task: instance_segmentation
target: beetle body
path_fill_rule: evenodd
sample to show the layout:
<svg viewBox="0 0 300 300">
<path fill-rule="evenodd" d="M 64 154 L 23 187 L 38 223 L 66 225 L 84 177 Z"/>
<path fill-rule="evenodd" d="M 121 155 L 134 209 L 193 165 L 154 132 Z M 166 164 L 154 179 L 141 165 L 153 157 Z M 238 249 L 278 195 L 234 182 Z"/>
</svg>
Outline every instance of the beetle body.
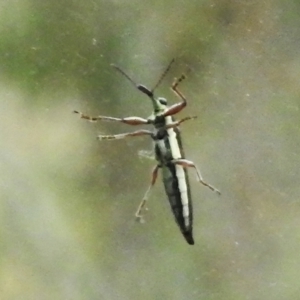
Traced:
<svg viewBox="0 0 300 300">
<path fill-rule="evenodd" d="M 171 115 L 165 117 L 160 114 L 167 110 L 166 101 L 164 98 L 158 98 L 158 100 L 153 99 L 153 102 L 157 102 L 154 106 L 156 109 L 153 114 L 154 117 L 152 122 L 155 127 L 155 131 L 152 137 L 155 143 L 155 157 L 159 166 L 162 170 L 162 175 L 164 187 L 167 196 L 176 222 L 186 240 L 190 245 L 194 244 L 193 233 L 193 217 L 191 193 L 190 188 L 187 170 L 183 166 L 174 164 L 172 161 L 185 158 L 182 145 L 182 141 L 179 128 L 178 127 L 170 128 L 165 128 L 169 125 L 174 123 L 174 119 Z"/>
<path fill-rule="evenodd" d="M 104 116 L 90 117 L 77 111 L 73 111 L 80 114 L 81 118 L 93 121 L 113 121 L 135 126 L 135 125 L 152 124 L 155 130 L 142 130 L 114 135 L 101 135 L 97 137 L 101 140 L 107 140 L 122 139 L 128 137 L 147 135 L 154 139 L 155 147 L 154 151 L 157 164 L 153 170 L 151 183 L 142 200 L 135 215 L 138 220 L 143 220 L 142 212 L 149 197 L 149 195 L 156 181 L 159 169 L 161 168 L 164 187 L 175 219 L 182 233 L 186 240 L 190 245 L 194 245 L 193 232 L 193 213 L 191 195 L 187 170 L 188 167 L 192 167 L 196 170 L 198 181 L 212 190 L 221 193 L 216 189 L 204 181 L 200 172 L 192 161 L 187 160 L 184 155 L 181 137 L 179 127 L 180 124 L 187 120 L 194 119 L 195 117 L 187 117 L 177 121 L 172 117 L 179 112 L 186 106 L 187 102 L 185 97 L 178 89 L 178 85 L 185 77 L 184 75 L 175 80 L 171 88 L 176 95 L 182 100 L 168 107 L 166 98 L 156 98 L 154 95 L 154 90 L 160 83 L 170 68 L 173 59 L 153 89 L 151 91 L 143 85 L 138 85 L 123 71 L 119 67 L 113 66 L 122 74 L 139 90 L 148 96 L 151 100 L 153 107 L 153 113 L 149 118 L 145 119 L 138 117 L 117 118 Z"/>
</svg>

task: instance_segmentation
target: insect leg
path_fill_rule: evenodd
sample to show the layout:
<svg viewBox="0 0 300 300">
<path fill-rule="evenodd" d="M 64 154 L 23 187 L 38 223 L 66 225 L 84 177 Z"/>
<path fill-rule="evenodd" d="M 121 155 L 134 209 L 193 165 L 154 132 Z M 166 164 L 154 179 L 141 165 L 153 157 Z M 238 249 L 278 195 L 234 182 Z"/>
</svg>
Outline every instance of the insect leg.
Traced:
<svg viewBox="0 0 300 300">
<path fill-rule="evenodd" d="M 113 117 L 103 116 L 92 117 L 84 114 L 78 111 L 74 111 L 74 113 L 76 113 L 80 115 L 80 118 L 85 119 L 86 119 L 92 122 L 101 121 L 108 121 L 119 122 L 124 123 L 130 125 L 138 125 L 149 124 L 150 122 L 146 119 L 134 116 L 133 117 L 117 118 Z"/>
<path fill-rule="evenodd" d="M 109 140 L 122 139 L 128 137 L 140 136 L 144 135 L 148 135 L 152 136 L 153 135 L 152 131 L 146 130 L 139 130 L 137 131 L 131 132 L 119 134 L 113 135 L 99 135 L 96 137 L 100 140 Z"/>
<path fill-rule="evenodd" d="M 135 214 L 136 219 L 141 222 L 145 221 L 143 219 L 142 212 L 145 207 L 147 201 L 149 197 L 151 191 L 156 181 L 158 173 L 158 169 L 160 168 L 160 165 L 156 165 L 153 170 L 152 173 L 151 183 L 146 192 Z"/>
<path fill-rule="evenodd" d="M 186 117 L 180 120 L 174 121 L 174 122 L 169 124 L 165 126 L 166 128 L 166 129 L 178 127 L 181 123 L 185 122 L 185 121 L 197 118 L 197 116 L 189 116 L 187 117 Z"/>
<path fill-rule="evenodd" d="M 138 150 L 138 155 L 142 158 L 150 159 L 151 160 L 155 160 L 155 155 L 153 150 L 150 151 L 146 150 L 140 150 L 139 152 Z"/>
<path fill-rule="evenodd" d="M 168 116 L 176 114 L 182 110 L 187 104 L 187 101 L 184 95 L 178 90 L 178 86 L 186 77 L 183 73 L 177 80 L 176 77 L 171 87 L 172 91 L 183 101 L 178 103 L 177 103 L 171 106 L 165 111 L 163 115 L 166 116 Z"/>
<path fill-rule="evenodd" d="M 171 89 L 184 101 L 182 102 L 186 102 L 186 99 L 184 95 L 179 91 L 178 90 L 177 88 L 180 83 L 185 79 L 186 79 L 186 77 L 183 73 L 179 78 L 175 78 L 174 82 L 173 83 Z"/>
<path fill-rule="evenodd" d="M 213 191 L 218 193 L 219 195 L 221 194 L 219 190 L 204 181 L 200 171 L 195 164 L 191 161 L 184 159 L 177 159 L 172 161 L 175 164 L 180 165 L 184 167 L 193 167 L 196 171 L 197 177 L 200 183 L 209 188 Z"/>
</svg>

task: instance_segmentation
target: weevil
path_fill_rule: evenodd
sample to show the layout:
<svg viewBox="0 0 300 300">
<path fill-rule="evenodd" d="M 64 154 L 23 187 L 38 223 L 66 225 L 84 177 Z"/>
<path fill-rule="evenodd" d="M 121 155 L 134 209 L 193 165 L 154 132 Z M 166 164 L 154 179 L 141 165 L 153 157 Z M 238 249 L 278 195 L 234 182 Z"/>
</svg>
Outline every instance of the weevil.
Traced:
<svg viewBox="0 0 300 300">
<path fill-rule="evenodd" d="M 193 162 L 185 158 L 179 126 L 183 122 L 196 118 L 196 116 L 189 116 L 176 121 L 173 116 L 181 111 L 187 104 L 186 98 L 178 88 L 179 84 L 185 79 L 185 75 L 175 79 L 170 89 L 178 96 L 181 101 L 168 107 L 167 100 L 161 97 L 155 97 L 154 92 L 166 75 L 174 61 L 173 59 L 162 74 L 154 87 L 150 90 L 144 85 L 138 84 L 118 66 L 112 65 L 115 69 L 128 79 L 137 89 L 149 97 L 153 106 L 153 112 L 151 116 L 146 119 L 135 116 L 122 118 L 103 116 L 91 117 L 78 111 L 73 112 L 79 114 L 82 119 L 86 119 L 92 121 L 108 121 L 119 122 L 134 126 L 139 125 L 152 124 L 155 130 L 140 130 L 113 135 L 99 135 L 98 140 L 115 140 L 130 137 L 148 135 L 154 140 L 154 152 L 157 163 L 152 172 L 151 182 L 135 214 L 138 220 L 143 221 L 143 211 L 152 189 L 156 181 L 158 174 L 158 170 L 162 168 L 162 175 L 165 191 L 169 201 L 175 220 L 179 227 L 188 244 L 194 245 L 193 230 L 193 210 L 187 168 L 191 167 L 195 169 L 198 181 L 212 190 L 220 194 L 219 190 L 208 183 L 204 181 L 200 171 Z"/>
</svg>

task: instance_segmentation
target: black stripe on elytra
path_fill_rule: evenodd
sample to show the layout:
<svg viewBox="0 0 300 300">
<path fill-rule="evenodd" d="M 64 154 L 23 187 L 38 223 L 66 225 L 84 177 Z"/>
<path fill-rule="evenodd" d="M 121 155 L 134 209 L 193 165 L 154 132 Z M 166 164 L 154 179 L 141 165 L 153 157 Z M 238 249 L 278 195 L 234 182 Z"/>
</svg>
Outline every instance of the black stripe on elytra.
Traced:
<svg viewBox="0 0 300 300">
<path fill-rule="evenodd" d="M 176 166 L 172 162 L 162 166 L 163 177 L 163 181 L 165 188 L 166 193 L 172 210 L 176 221 L 183 235 L 184 235 L 188 242 L 192 241 L 193 210 L 192 206 L 191 195 L 189 186 L 188 181 L 187 172 L 184 168 L 185 179 L 187 187 L 187 193 L 189 213 L 189 224 L 187 227 L 185 224 L 185 219 L 183 216 L 183 208 L 181 195 L 179 187 L 179 183 L 176 174 Z"/>
</svg>

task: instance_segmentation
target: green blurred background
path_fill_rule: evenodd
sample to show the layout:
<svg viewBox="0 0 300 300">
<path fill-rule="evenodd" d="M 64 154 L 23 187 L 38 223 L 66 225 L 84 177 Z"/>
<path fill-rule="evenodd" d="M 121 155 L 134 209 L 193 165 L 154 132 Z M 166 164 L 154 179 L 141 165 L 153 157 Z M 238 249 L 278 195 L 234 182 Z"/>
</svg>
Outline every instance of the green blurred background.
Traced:
<svg viewBox="0 0 300 300">
<path fill-rule="evenodd" d="M 179 299 L 251 299 L 300 299 L 300 209 L 299 205 L 300 153 L 299 83 L 300 71 L 300 1 L 220 0 L 163 1 L 105 0 L 81 1 L 2 0 L 0 4 L 0 145 L 1 195 L 0 226 L 1 239 L 0 274 L 0 299 Z M 145 224 L 136 224 L 133 215 L 150 181 L 150 172 L 155 163 L 138 155 L 139 150 L 151 150 L 152 142 L 148 137 L 106 142 L 96 141 L 96 135 L 126 132 L 137 129 L 118 123 L 88 123 L 71 112 L 76 109 L 92 115 L 147 117 L 151 112 L 151 102 L 110 66 L 112 62 L 126 70 L 136 81 L 152 87 L 172 57 L 177 61 L 155 94 L 168 98 L 170 104 L 178 100 L 169 89 L 174 77 L 189 70 L 188 79 L 180 85 L 189 102 L 187 107 L 178 117 L 197 114 L 198 119 L 182 124 L 186 155 L 199 166 L 205 179 L 223 192 L 221 198 L 196 182 L 193 170 L 189 171 L 194 204 L 194 223 L 195 246 L 187 245 L 173 219 L 160 178 L 150 200 Z"/>
</svg>

